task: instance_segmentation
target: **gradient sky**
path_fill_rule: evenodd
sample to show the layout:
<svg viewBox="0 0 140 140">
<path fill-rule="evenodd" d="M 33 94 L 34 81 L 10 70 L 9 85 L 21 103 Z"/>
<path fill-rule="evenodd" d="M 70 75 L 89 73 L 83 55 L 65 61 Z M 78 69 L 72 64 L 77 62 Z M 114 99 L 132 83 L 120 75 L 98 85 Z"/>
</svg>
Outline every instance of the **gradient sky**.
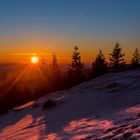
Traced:
<svg viewBox="0 0 140 140">
<path fill-rule="evenodd" d="M 35 52 L 40 55 L 44 55 L 49 58 L 52 53 L 56 54 L 59 61 L 62 62 L 66 62 L 70 61 L 70 60 L 74 45 L 78 45 L 84 62 L 91 62 L 94 58 L 97 53 L 98 49 L 102 49 L 106 56 L 111 51 L 118 40 L 126 53 L 126 59 L 129 60 L 133 52 L 136 47 L 140 47 L 140 0 L 0 0 L 0 61 L 22 61 L 23 59 L 27 59 L 27 56 Z"/>
</svg>

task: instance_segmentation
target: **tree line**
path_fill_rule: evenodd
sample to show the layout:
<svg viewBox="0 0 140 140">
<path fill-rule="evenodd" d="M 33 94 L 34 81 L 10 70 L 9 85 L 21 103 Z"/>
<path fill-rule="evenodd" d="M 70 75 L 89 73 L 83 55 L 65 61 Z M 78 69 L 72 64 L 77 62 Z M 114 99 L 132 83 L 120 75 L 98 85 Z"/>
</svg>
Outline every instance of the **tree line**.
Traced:
<svg viewBox="0 0 140 140">
<path fill-rule="evenodd" d="M 85 64 L 81 61 L 81 57 L 80 52 L 78 46 L 75 46 L 72 55 L 72 60 L 70 64 L 68 66 L 66 73 L 62 73 L 55 54 L 52 55 L 52 59 L 51 63 L 49 67 L 47 66 L 45 61 L 43 57 L 42 62 L 43 63 L 39 66 L 43 74 L 46 79 L 43 83 L 43 84 L 39 81 L 37 81 L 41 83 L 40 86 L 36 87 L 34 91 L 31 91 L 30 87 L 26 87 L 22 90 L 18 90 L 18 82 L 9 89 L 11 90 L 7 90 L 3 96 L 0 96 L 0 112 L 2 112 L 8 109 L 21 104 L 25 103 L 29 101 L 34 100 L 51 92 L 53 92 L 59 90 L 63 90 L 71 87 L 80 83 L 100 76 L 109 72 L 118 72 L 130 69 L 138 68 L 140 65 L 140 54 L 138 48 L 135 49 L 131 59 L 131 64 L 126 64 L 126 62 L 124 58 L 125 54 L 122 49 L 122 48 L 118 42 L 117 41 L 112 51 L 109 55 L 109 61 L 105 58 L 104 53 L 100 49 L 97 55 L 93 61 L 91 65 L 91 69 L 87 70 Z M 13 81 L 14 79 L 10 81 L 7 84 L 0 87 L 0 92 L 3 93 L 3 90 L 7 89 Z"/>
<path fill-rule="evenodd" d="M 97 55 L 93 61 L 91 65 L 91 69 L 88 71 L 87 72 L 86 65 L 81 61 L 81 57 L 80 52 L 78 46 L 75 46 L 72 55 L 72 60 L 70 64 L 68 64 L 68 67 L 65 75 L 61 73 L 61 71 L 59 65 L 57 61 L 56 55 L 52 55 L 52 61 L 50 70 L 50 74 L 48 74 L 50 78 L 50 82 L 52 83 L 53 90 L 55 86 L 57 89 L 57 90 L 71 87 L 75 85 L 90 79 L 95 78 L 109 72 L 119 72 L 130 69 L 138 68 L 140 65 L 140 54 L 138 48 L 135 49 L 131 59 L 131 63 L 129 64 L 127 64 L 124 58 L 125 54 L 122 49 L 122 48 L 119 43 L 117 41 L 112 51 L 109 55 L 109 60 L 108 62 L 104 55 L 104 54 L 101 49 L 99 51 Z"/>
<path fill-rule="evenodd" d="M 109 55 L 109 59 L 108 63 L 104 55 L 104 54 L 101 49 L 99 50 L 98 54 L 95 58 L 95 60 L 93 60 L 91 69 L 89 73 L 89 79 L 95 78 L 108 72 L 118 72 L 130 69 L 137 68 L 140 66 L 140 54 L 138 48 L 135 49 L 131 60 L 131 64 L 126 64 L 126 62 L 124 58 L 125 54 L 124 52 L 123 54 L 122 48 L 118 42 L 117 41 L 112 51 Z M 84 63 L 81 62 L 81 58 L 80 53 L 77 46 L 75 46 L 74 49 L 72 56 L 72 61 L 68 68 L 68 72 L 67 77 L 68 81 L 71 81 L 72 84 L 76 84 L 81 82 L 81 81 L 85 80 L 84 73 L 85 67 Z"/>
</svg>

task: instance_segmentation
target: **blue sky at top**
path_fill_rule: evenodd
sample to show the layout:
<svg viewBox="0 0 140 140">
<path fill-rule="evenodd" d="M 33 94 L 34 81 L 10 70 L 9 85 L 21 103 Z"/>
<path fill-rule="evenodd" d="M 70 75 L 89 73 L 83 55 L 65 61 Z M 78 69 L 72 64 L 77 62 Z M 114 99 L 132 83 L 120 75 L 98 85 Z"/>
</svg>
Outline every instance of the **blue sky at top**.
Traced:
<svg viewBox="0 0 140 140">
<path fill-rule="evenodd" d="M 117 40 L 121 42 L 126 42 L 126 47 L 130 48 L 134 48 L 133 43 L 137 47 L 139 47 L 140 43 L 139 39 L 140 35 L 140 0 L 0 0 L 0 44 L 4 44 L 8 43 L 10 44 L 18 42 L 23 43 L 30 39 L 29 38 L 28 35 L 32 34 L 41 36 L 49 42 L 49 37 L 52 42 L 53 38 L 62 37 L 61 45 L 69 39 L 68 43 L 75 41 L 80 42 L 84 44 L 86 40 L 91 41 L 96 40 L 100 41 L 105 40 L 110 41 L 114 43 Z M 10 48 L 13 45 L 9 45 L 6 47 Z M 107 44 L 103 46 L 105 47 L 111 44 Z M 23 37 L 25 39 L 20 39 Z M 91 47 L 92 44 L 88 46 Z"/>
</svg>

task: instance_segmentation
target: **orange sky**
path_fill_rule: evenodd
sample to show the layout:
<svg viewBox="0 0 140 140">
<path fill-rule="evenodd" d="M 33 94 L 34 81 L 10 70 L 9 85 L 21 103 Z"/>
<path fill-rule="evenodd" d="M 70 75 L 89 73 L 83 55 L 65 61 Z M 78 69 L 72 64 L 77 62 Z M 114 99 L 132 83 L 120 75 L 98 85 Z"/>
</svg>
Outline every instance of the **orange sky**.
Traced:
<svg viewBox="0 0 140 140">
<path fill-rule="evenodd" d="M 0 46 L 4 46 L 2 47 L 0 47 L 0 62 L 2 63 L 7 62 L 9 63 L 14 62 L 23 63 L 27 63 L 30 61 L 30 57 L 35 53 L 41 57 L 44 56 L 48 63 L 50 62 L 52 54 L 55 53 L 57 57 L 59 63 L 70 63 L 71 59 L 71 56 L 73 51 L 73 47 L 78 44 L 79 50 L 81 53 L 82 61 L 85 63 L 91 63 L 97 54 L 99 49 L 103 49 L 102 50 L 108 60 L 108 55 L 112 50 L 115 44 L 115 41 L 95 40 L 96 41 L 90 40 L 83 40 L 80 42 L 71 42 L 68 40 L 58 41 L 51 43 L 42 42 L 35 39 L 35 41 L 31 42 L 28 41 L 23 43 L 15 43 L 7 44 L 9 43 L 1 44 Z M 134 42 L 129 42 L 131 41 L 122 42 L 121 40 L 120 44 L 123 48 L 123 52 L 127 53 L 126 54 L 125 58 L 128 62 L 130 61 L 135 48 L 138 47 L 139 44 L 138 43 L 134 45 Z M 132 44 L 137 47 L 132 47 L 131 48 Z"/>
</svg>

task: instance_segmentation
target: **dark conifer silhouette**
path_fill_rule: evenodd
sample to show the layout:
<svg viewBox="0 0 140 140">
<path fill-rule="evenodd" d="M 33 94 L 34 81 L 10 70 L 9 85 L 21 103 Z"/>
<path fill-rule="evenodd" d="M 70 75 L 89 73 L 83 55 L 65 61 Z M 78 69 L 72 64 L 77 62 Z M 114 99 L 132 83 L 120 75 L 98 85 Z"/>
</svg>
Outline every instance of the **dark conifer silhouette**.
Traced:
<svg viewBox="0 0 140 140">
<path fill-rule="evenodd" d="M 135 68 L 139 67 L 140 59 L 140 54 L 138 48 L 136 48 L 132 58 L 131 63 L 132 67 Z"/>
<path fill-rule="evenodd" d="M 48 66 L 47 61 L 43 55 L 41 60 L 40 67 L 41 71 L 44 75 L 45 76 L 49 75 L 48 74 Z"/>
<path fill-rule="evenodd" d="M 81 59 L 80 52 L 78 51 L 78 47 L 76 46 L 75 45 L 72 57 L 72 61 L 68 68 L 68 78 L 72 84 L 76 84 L 82 82 L 82 81 L 84 78 L 83 74 L 84 68 L 85 67 L 83 63 L 82 64 Z"/>
<path fill-rule="evenodd" d="M 121 67 L 125 64 L 125 61 L 123 57 L 125 56 L 125 53 L 122 53 L 122 48 L 121 48 L 119 43 L 117 42 L 114 48 L 112 53 L 110 54 L 108 55 L 110 55 L 109 60 L 110 60 L 110 64 L 112 68 L 113 71 L 116 72 L 120 71 Z"/>
<path fill-rule="evenodd" d="M 50 71 L 49 78 L 51 79 L 49 79 L 54 89 L 56 89 L 54 88 L 58 89 L 61 83 L 61 79 L 62 81 L 61 77 L 61 73 L 57 60 L 55 53 L 54 55 L 53 53 L 52 58 L 52 62 L 50 66 Z"/>
<path fill-rule="evenodd" d="M 93 60 L 92 67 L 92 74 L 91 72 L 92 76 L 93 77 L 97 77 L 104 74 L 108 71 L 107 69 L 107 65 L 104 55 L 100 49 L 99 52 L 99 53 L 96 58 L 94 62 Z"/>
<path fill-rule="evenodd" d="M 57 61 L 56 55 L 54 53 L 52 56 L 52 62 L 51 67 L 53 71 L 59 71 L 59 67 Z"/>
<path fill-rule="evenodd" d="M 42 65 L 46 65 L 46 61 L 44 57 L 45 56 L 42 56 L 41 63 Z"/>
</svg>

